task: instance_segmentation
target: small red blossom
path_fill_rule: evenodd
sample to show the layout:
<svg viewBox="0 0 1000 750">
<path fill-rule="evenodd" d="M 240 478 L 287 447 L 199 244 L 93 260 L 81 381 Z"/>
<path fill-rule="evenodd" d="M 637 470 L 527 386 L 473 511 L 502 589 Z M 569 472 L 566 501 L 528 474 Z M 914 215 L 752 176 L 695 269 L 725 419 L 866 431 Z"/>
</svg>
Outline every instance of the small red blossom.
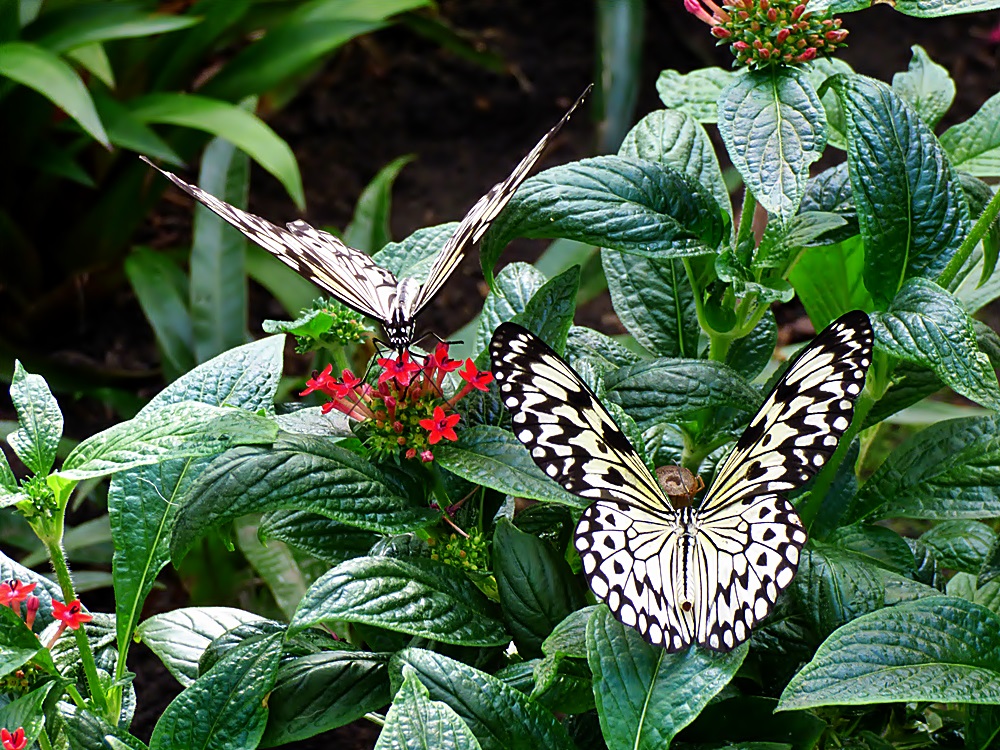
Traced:
<svg viewBox="0 0 1000 750">
<path fill-rule="evenodd" d="M 461 378 L 478 390 L 487 391 L 489 385 L 493 380 L 493 376 L 491 372 L 478 370 L 472 359 L 466 359 L 466 368 L 459 373 Z"/>
<path fill-rule="evenodd" d="M 81 624 L 91 621 L 94 618 L 89 614 L 82 611 L 82 604 L 78 598 L 68 604 L 64 604 L 55 600 L 52 601 L 53 613 L 53 617 L 58 620 L 71 629 L 75 630 L 79 628 Z"/>
<path fill-rule="evenodd" d="M 419 372 L 422 368 L 417 364 L 409 360 L 409 351 L 404 351 L 397 359 L 379 358 L 377 363 L 385 369 L 379 376 L 378 382 L 381 385 L 389 381 L 394 380 L 401 386 L 405 388 L 409 385 L 415 373 Z"/>
<path fill-rule="evenodd" d="M 415 448 L 409 448 L 405 454 L 405 458 L 413 460 L 417 456 L 417 452 Z"/>
<path fill-rule="evenodd" d="M 433 462 L 434 458 L 432 451 L 428 450 L 424 450 L 426 451 L 421 452 L 420 456 L 422 463 L 428 463 Z"/>
<path fill-rule="evenodd" d="M 19 728 L 12 733 L 6 728 L 0 729 L 0 741 L 4 750 L 24 750 L 27 744 L 27 742 L 23 728 Z"/>
<path fill-rule="evenodd" d="M 320 373 L 316 374 L 306 382 L 306 389 L 298 394 L 302 397 L 318 390 L 326 392 L 336 383 L 336 379 L 332 377 L 332 364 L 328 364 Z"/>
<path fill-rule="evenodd" d="M 461 361 L 451 359 L 447 356 L 449 348 L 447 343 L 441 342 L 437 346 L 432 354 L 428 355 L 425 365 L 425 368 L 429 371 L 436 369 L 446 372 L 452 372 L 461 366 Z"/>
<path fill-rule="evenodd" d="M 25 623 L 30 630 L 33 626 L 34 622 L 41 603 L 39 597 L 33 595 L 28 597 L 26 604 L 26 612 Z"/>
<path fill-rule="evenodd" d="M 457 441 L 457 435 L 454 429 L 460 419 L 460 415 L 457 414 L 447 415 L 442 407 L 438 406 L 434 409 L 432 418 L 421 420 L 418 424 L 429 432 L 428 442 L 432 445 L 436 444 L 443 438 L 450 441 Z"/>
<path fill-rule="evenodd" d="M 10 579 L 0 584 L 0 605 L 9 606 L 13 609 L 19 609 L 19 604 L 29 596 L 37 584 L 33 583 L 28 584 L 23 583 L 16 579 Z"/>
</svg>

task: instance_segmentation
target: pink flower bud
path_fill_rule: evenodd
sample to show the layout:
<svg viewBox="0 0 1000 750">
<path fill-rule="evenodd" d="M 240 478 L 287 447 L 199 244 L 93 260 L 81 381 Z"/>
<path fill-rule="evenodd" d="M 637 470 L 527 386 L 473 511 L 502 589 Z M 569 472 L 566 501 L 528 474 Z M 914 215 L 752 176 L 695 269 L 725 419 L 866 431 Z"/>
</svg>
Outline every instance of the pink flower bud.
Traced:
<svg viewBox="0 0 1000 750">
<path fill-rule="evenodd" d="M 800 4 L 793 9 L 792 14 L 792 20 L 798 20 L 805 10 L 805 4 Z"/>
<path fill-rule="evenodd" d="M 719 39 L 727 39 L 732 36 L 731 32 L 721 26 L 716 26 L 711 29 L 712 35 Z"/>
<path fill-rule="evenodd" d="M 811 60 L 815 58 L 817 54 L 817 49 L 813 47 L 809 47 L 795 59 L 799 62 L 805 62 Z"/>
<path fill-rule="evenodd" d="M 432 451 L 428 450 L 426 450 L 420 453 L 421 462 L 428 463 L 433 462 L 434 458 Z"/>
<path fill-rule="evenodd" d="M 779 45 L 783 44 L 788 38 L 791 32 L 788 28 L 784 28 L 779 31 L 776 37 L 776 43 Z"/>
<path fill-rule="evenodd" d="M 775 8 L 770 8 L 767 12 L 767 17 L 769 21 L 773 23 L 777 21 L 777 12 Z"/>
<path fill-rule="evenodd" d="M 733 48 L 740 52 L 745 52 L 751 47 L 745 42 L 741 41 L 733 42 Z"/>
</svg>

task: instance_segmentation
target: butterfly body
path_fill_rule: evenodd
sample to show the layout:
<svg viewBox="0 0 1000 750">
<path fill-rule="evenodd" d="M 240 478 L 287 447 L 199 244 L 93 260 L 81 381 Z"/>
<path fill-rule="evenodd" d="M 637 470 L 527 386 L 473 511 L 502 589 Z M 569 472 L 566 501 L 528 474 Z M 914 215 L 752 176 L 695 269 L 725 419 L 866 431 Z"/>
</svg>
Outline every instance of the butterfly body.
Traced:
<svg viewBox="0 0 1000 750">
<path fill-rule="evenodd" d="M 781 378 L 715 475 L 714 481 L 699 505 L 674 508 L 619 427 L 579 376 L 552 350 L 527 330 L 508 323 L 499 326 L 490 345 L 493 367 L 503 400 L 511 414 L 515 434 L 529 449 L 535 463 L 572 493 L 594 501 L 582 513 L 574 538 L 590 588 L 623 624 L 634 628 L 648 641 L 673 653 L 696 643 L 710 650 L 728 651 L 748 639 L 752 628 L 768 615 L 780 594 L 792 582 L 807 535 L 804 526 L 784 493 L 800 486 L 819 470 L 836 448 L 853 415 L 854 401 L 862 390 L 871 355 L 872 331 L 866 314 L 857 312 L 845 315 L 822 332 Z"/>
<path fill-rule="evenodd" d="M 379 266 L 365 253 L 349 246 L 336 237 L 299 220 L 281 227 L 229 204 L 172 174 L 159 168 L 145 157 L 140 157 L 159 171 L 176 186 L 194 198 L 287 265 L 350 308 L 381 323 L 385 331 L 389 347 L 398 354 L 407 350 L 414 341 L 417 315 L 428 305 L 457 267 L 471 245 L 479 241 L 539 160 L 549 144 L 589 92 L 589 86 L 559 121 L 518 164 L 507 178 L 491 188 L 466 215 L 438 254 L 426 279 L 422 284 L 411 276 L 398 279 L 390 271 Z"/>
</svg>

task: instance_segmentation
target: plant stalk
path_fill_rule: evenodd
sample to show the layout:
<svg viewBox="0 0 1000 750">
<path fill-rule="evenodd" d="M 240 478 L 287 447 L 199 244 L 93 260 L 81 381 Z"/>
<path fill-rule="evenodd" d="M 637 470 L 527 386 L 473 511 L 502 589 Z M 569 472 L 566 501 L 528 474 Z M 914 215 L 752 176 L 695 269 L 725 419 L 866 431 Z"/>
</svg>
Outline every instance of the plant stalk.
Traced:
<svg viewBox="0 0 1000 750">
<path fill-rule="evenodd" d="M 996 192 L 956 253 L 939 276 L 937 282 L 942 288 L 949 289 L 957 274 L 969 257 L 977 245 L 981 241 L 1000 212 L 1000 192 Z"/>
</svg>

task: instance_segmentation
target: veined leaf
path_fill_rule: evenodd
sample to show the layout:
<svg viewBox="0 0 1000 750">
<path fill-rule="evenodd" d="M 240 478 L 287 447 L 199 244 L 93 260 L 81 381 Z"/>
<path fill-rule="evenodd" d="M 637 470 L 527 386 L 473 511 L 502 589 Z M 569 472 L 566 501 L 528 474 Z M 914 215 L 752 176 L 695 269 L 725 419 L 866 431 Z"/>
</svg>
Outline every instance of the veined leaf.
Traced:
<svg viewBox="0 0 1000 750">
<path fill-rule="evenodd" d="M 894 74 L 891 87 L 917 111 L 930 128 L 934 128 L 950 107 L 955 97 L 955 84 L 944 67 L 934 62 L 920 45 L 914 45 L 910 48 L 913 54 L 907 71 Z"/>
</svg>

